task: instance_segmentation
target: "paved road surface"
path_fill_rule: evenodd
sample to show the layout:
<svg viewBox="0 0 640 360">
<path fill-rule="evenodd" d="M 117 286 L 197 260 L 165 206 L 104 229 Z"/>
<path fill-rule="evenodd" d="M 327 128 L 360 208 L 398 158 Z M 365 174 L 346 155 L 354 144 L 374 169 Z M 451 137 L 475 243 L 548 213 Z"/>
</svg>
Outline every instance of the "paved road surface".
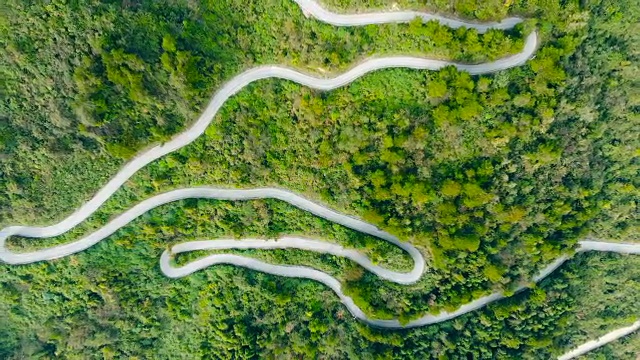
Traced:
<svg viewBox="0 0 640 360">
<path fill-rule="evenodd" d="M 340 14 L 329 11 L 325 9 L 315 0 L 292 0 L 298 4 L 306 15 L 314 17 L 323 22 L 336 26 L 360 26 L 373 24 L 394 23 L 400 23 L 409 22 L 419 17 L 426 21 L 434 20 L 439 22 L 444 25 L 454 28 L 464 27 L 471 28 L 475 28 L 479 33 L 483 33 L 490 29 L 506 30 L 512 28 L 524 20 L 520 18 L 514 17 L 504 19 L 499 22 L 488 22 L 482 23 L 466 21 L 438 15 L 414 11 L 373 12 L 354 14 Z"/>
<path fill-rule="evenodd" d="M 588 352 L 620 338 L 628 335 L 640 329 L 640 320 L 629 326 L 617 329 L 611 332 L 606 334 L 599 338 L 585 343 L 579 346 L 563 355 L 558 358 L 558 360 L 568 360 L 573 359 Z"/>
</svg>

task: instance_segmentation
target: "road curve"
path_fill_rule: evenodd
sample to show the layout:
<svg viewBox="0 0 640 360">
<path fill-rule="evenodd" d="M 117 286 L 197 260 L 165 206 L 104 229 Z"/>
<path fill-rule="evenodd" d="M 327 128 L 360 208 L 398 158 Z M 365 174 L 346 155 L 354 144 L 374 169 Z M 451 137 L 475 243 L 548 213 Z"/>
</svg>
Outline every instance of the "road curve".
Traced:
<svg viewBox="0 0 640 360">
<path fill-rule="evenodd" d="M 13 226 L 3 229 L 0 233 L 6 236 L 15 235 L 40 238 L 57 236 L 66 232 L 85 220 L 90 216 L 116 191 L 134 174 L 149 163 L 163 156 L 179 149 L 191 143 L 202 134 L 227 99 L 252 82 L 269 78 L 277 78 L 291 81 L 318 90 L 327 91 L 347 85 L 367 73 L 386 68 L 404 68 L 436 70 L 451 65 L 473 74 L 479 74 L 495 72 L 524 64 L 535 53 L 537 42 L 537 35 L 534 31 L 527 38 L 523 51 L 515 55 L 492 62 L 472 65 L 414 57 L 405 57 L 399 56 L 369 59 L 348 71 L 334 78 L 318 78 L 287 68 L 273 65 L 256 67 L 239 74 L 224 85 L 213 97 L 203 113 L 191 127 L 165 143 L 154 147 L 137 155 L 124 166 L 95 196 L 66 218 L 57 224 L 42 227 L 24 226 Z"/>
<path fill-rule="evenodd" d="M 321 251 L 350 258 L 383 278 L 400 283 L 407 284 L 418 281 L 424 269 L 424 259 L 417 249 L 368 223 L 333 211 L 287 191 L 269 188 L 240 190 L 205 188 L 182 189 L 152 197 L 140 203 L 96 231 L 74 242 L 26 253 L 16 253 L 6 249 L 6 240 L 13 235 L 26 237 L 43 238 L 58 236 L 70 230 L 88 218 L 134 174 L 149 163 L 192 142 L 202 134 L 227 99 L 252 82 L 269 78 L 278 78 L 291 81 L 318 90 L 328 91 L 346 85 L 367 73 L 381 69 L 399 67 L 436 70 L 450 65 L 473 74 L 489 73 L 521 65 L 533 56 L 537 43 L 537 33 L 533 32 L 527 37 L 523 52 L 493 62 L 472 65 L 414 57 L 399 56 L 369 59 L 348 71 L 333 78 L 318 78 L 288 68 L 272 65 L 253 68 L 234 77 L 215 93 L 204 112 L 190 128 L 164 143 L 139 154 L 130 161 L 91 199 L 69 216 L 56 224 L 48 226 L 10 226 L 0 230 L 0 261 L 12 264 L 22 264 L 58 258 L 84 250 L 100 241 L 145 212 L 157 206 L 181 199 L 198 197 L 234 200 L 262 198 L 276 198 L 334 222 L 388 241 L 408 252 L 414 261 L 414 269 L 408 273 L 397 273 L 375 266 L 362 254 L 330 244 L 322 245 L 318 242 L 290 238 L 279 243 L 315 251 Z M 511 19 L 504 23 L 482 24 L 462 22 L 415 12 L 398 12 L 366 15 L 374 23 L 408 21 L 418 15 L 426 19 L 437 19 L 453 26 L 466 26 L 482 30 L 493 27 L 503 29 L 514 25 L 519 21 Z M 364 25 L 361 14 L 344 16 L 326 11 L 313 1 L 305 0 L 295 0 L 303 11 L 321 20 L 346 26 Z M 326 278 L 324 283 L 332 283 Z"/>
<path fill-rule="evenodd" d="M 269 198 L 281 200 L 317 216 L 360 232 L 374 236 L 392 243 L 407 252 L 412 258 L 414 262 L 413 270 L 407 273 L 394 272 L 375 265 L 364 255 L 354 250 L 341 248 L 343 247 L 330 243 L 291 237 L 283 238 L 275 242 L 254 239 L 240 242 L 235 240 L 199 241 L 180 244 L 174 247 L 176 252 L 211 249 L 238 248 L 280 248 L 291 247 L 306 250 L 328 253 L 338 256 L 344 256 L 358 263 L 370 271 L 390 281 L 403 284 L 415 283 L 420 278 L 424 270 L 425 262 L 421 253 L 410 244 L 399 240 L 394 236 L 377 228 L 373 225 L 330 209 L 289 191 L 273 188 L 237 189 L 225 189 L 206 187 L 196 187 L 170 191 L 144 200 L 112 220 L 103 227 L 76 241 L 32 252 L 16 253 L 6 248 L 6 239 L 13 235 L 22 235 L 24 227 L 9 227 L 0 231 L 0 261 L 11 264 L 25 264 L 59 258 L 85 250 L 111 235 L 138 217 L 152 209 L 171 202 L 192 198 L 202 198 L 234 201 Z"/>
<path fill-rule="evenodd" d="M 387 23 L 403 23 L 411 21 L 418 17 L 425 22 L 433 20 L 452 28 L 456 28 L 463 27 L 476 29 L 479 33 L 483 33 L 491 29 L 504 30 L 510 29 L 524 20 L 516 17 L 507 18 L 497 22 L 490 22 L 480 23 L 445 17 L 439 15 L 415 11 L 372 12 L 353 14 L 338 14 L 325 9 L 315 0 L 292 0 L 298 4 L 305 14 L 309 15 L 323 22 L 336 26 L 358 26 Z"/>
<path fill-rule="evenodd" d="M 386 280 L 402 284 L 410 284 L 419 280 L 424 270 L 425 262 L 420 252 L 414 247 L 379 229 L 373 225 L 330 209 L 289 191 L 273 188 L 237 189 L 223 189 L 207 187 L 197 187 L 175 190 L 148 198 L 116 217 L 103 227 L 76 241 L 40 250 L 23 253 L 16 253 L 6 248 L 6 239 L 12 235 L 21 234 L 22 227 L 9 227 L 0 231 L 0 260 L 10 264 L 24 264 L 59 258 L 87 249 L 150 210 L 161 205 L 188 198 L 203 198 L 234 201 L 269 198 L 281 200 L 317 216 L 355 230 L 387 241 L 401 248 L 411 256 L 414 262 L 414 268 L 408 273 L 392 271 L 373 264 L 365 255 L 355 250 L 326 242 L 295 237 L 285 237 L 275 240 L 256 239 L 234 240 L 215 240 L 186 242 L 175 245 L 170 251 L 164 251 L 160 260 L 161 271 L 168 277 L 178 278 L 215 264 L 228 264 L 245 267 L 275 275 L 316 280 L 330 287 L 338 296 L 354 317 L 373 326 L 388 328 L 403 328 L 423 326 L 448 320 L 485 306 L 506 296 L 499 292 L 482 297 L 462 306 L 454 312 L 442 312 L 438 314 L 428 314 L 407 323 L 401 323 L 398 319 L 386 320 L 370 318 L 343 292 L 339 281 L 330 275 L 318 270 L 303 266 L 272 265 L 256 259 L 227 254 L 215 254 L 201 258 L 182 266 L 176 267 L 171 264 L 172 255 L 198 250 L 245 249 L 274 249 L 293 248 L 330 254 L 348 258 Z M 591 240 L 581 242 L 578 251 L 609 251 L 631 254 L 640 254 L 640 244 L 609 243 Z M 546 277 L 565 262 L 569 257 L 562 256 L 543 269 L 532 281 L 537 282 Z M 523 286 L 515 291 L 521 291 L 527 287 Z"/>
<path fill-rule="evenodd" d="M 308 250 L 325 252 L 324 243 L 302 239 L 292 238 L 283 238 L 278 240 L 261 240 L 251 239 L 252 245 L 248 246 L 242 245 L 244 241 L 226 240 L 221 245 L 215 244 L 221 240 L 187 242 L 176 245 L 169 251 L 163 251 L 160 262 L 161 271 L 167 276 L 173 278 L 183 277 L 201 269 L 218 264 L 229 264 L 248 268 L 270 274 L 287 277 L 311 279 L 323 283 L 333 290 L 354 317 L 370 325 L 383 328 L 412 328 L 442 322 L 481 308 L 493 302 L 505 298 L 504 293 L 496 292 L 477 299 L 460 307 L 456 311 L 450 312 L 443 311 L 437 314 L 428 314 L 405 323 L 401 323 L 398 319 L 385 320 L 368 317 L 353 301 L 350 297 L 343 293 L 340 282 L 333 277 L 323 272 L 303 266 L 274 265 L 255 259 L 235 255 L 223 254 L 216 254 L 204 257 L 178 267 L 173 266 L 171 262 L 171 255 L 198 250 L 233 248 L 238 249 L 252 248 L 267 249 L 293 247 Z M 619 252 L 630 254 L 640 254 L 640 244 L 625 244 L 598 242 L 598 246 L 593 246 L 594 241 L 586 241 L 586 247 L 581 241 L 577 252 L 596 251 Z M 326 251 L 335 255 L 348 257 L 374 273 L 388 280 L 403 283 L 395 280 L 396 275 L 406 276 L 406 274 L 385 270 L 387 276 L 381 275 L 378 269 L 373 268 L 368 259 L 362 261 L 344 253 L 337 254 L 333 252 Z M 532 279 L 535 284 L 545 278 L 568 260 L 569 256 L 562 256 L 543 269 Z M 519 292 L 527 288 L 527 286 L 521 286 L 514 291 Z M 314 246 L 309 246 L 305 241 L 313 242 Z M 277 244 L 282 240 L 286 244 Z M 343 249 L 336 245 L 332 245 L 338 248 Z M 349 250 L 354 253 L 357 251 Z"/>
<path fill-rule="evenodd" d="M 13 235 L 37 238 L 53 237 L 67 232 L 89 217 L 136 172 L 151 162 L 189 144 L 201 135 L 227 99 L 252 82 L 269 78 L 281 78 L 318 90 L 326 91 L 341 87 L 372 71 L 397 67 L 436 70 L 450 65 L 473 74 L 491 73 L 524 64 L 535 52 L 537 44 L 537 33 L 533 32 L 527 38 L 522 52 L 493 62 L 472 65 L 414 57 L 399 56 L 369 59 L 335 78 L 318 78 L 288 68 L 272 65 L 256 67 L 234 77 L 215 93 L 203 113 L 191 127 L 168 142 L 140 153 L 130 161 L 93 197 L 72 214 L 57 224 L 42 227 L 12 226 L 0 230 L 0 260 L 10 264 L 23 264 L 58 258 L 87 249 L 151 209 L 170 202 L 188 198 L 208 198 L 232 200 L 271 198 L 282 200 L 316 215 L 358 231 L 386 240 L 407 252 L 414 261 L 414 268 L 408 273 L 394 272 L 375 265 L 364 255 L 354 250 L 315 240 L 287 237 L 276 240 L 249 239 L 245 241 L 225 240 L 184 242 L 161 254 L 160 266 L 163 273 L 170 277 L 182 277 L 208 266 L 222 263 L 245 267 L 271 274 L 317 280 L 330 287 L 355 317 L 374 326 L 392 328 L 421 326 L 447 320 L 479 308 L 504 297 L 502 293 L 495 293 L 476 300 L 451 313 L 443 312 L 436 315 L 427 315 L 403 325 L 397 320 L 370 319 L 342 290 L 340 282 L 326 273 L 305 266 L 289 266 L 268 264 L 258 260 L 230 254 L 218 254 L 205 257 L 176 268 L 171 263 L 172 254 L 196 250 L 242 248 L 296 248 L 347 257 L 379 276 L 393 282 L 409 284 L 418 280 L 423 272 L 425 264 L 423 257 L 417 249 L 368 223 L 337 212 L 288 191 L 270 188 L 235 190 L 202 187 L 176 190 L 149 198 L 123 213 L 100 229 L 74 242 L 27 253 L 14 253 L 6 248 L 6 240 Z M 351 26 L 410 21 L 417 16 L 425 20 L 436 20 L 448 26 L 474 28 L 481 32 L 491 29 L 508 29 L 521 22 L 520 18 L 509 18 L 497 23 L 474 23 L 411 11 L 342 15 L 327 11 L 312 0 L 294 0 L 306 14 L 336 26 Z M 594 241 L 584 241 L 579 251 L 613 251 L 629 253 L 640 253 L 640 245 L 624 244 L 611 244 Z M 533 281 L 541 280 L 566 261 L 567 257 L 561 257 L 545 268 Z"/>
<path fill-rule="evenodd" d="M 304 266 L 273 265 L 255 259 L 229 254 L 217 254 L 198 259 L 180 267 L 174 267 L 171 262 L 171 255 L 196 250 L 229 249 L 261 249 L 294 248 L 325 253 L 348 258 L 380 277 L 400 284 L 409 284 L 418 280 L 424 271 L 425 262 L 419 251 L 414 247 L 377 228 L 373 225 L 337 212 L 288 191 L 269 188 L 237 190 L 209 188 L 180 189 L 149 198 L 119 216 L 100 229 L 79 240 L 50 248 L 26 253 L 14 253 L 6 248 L 6 240 L 13 235 L 41 238 L 57 236 L 73 228 L 90 216 L 135 173 L 149 163 L 190 143 L 201 135 L 227 99 L 249 84 L 260 79 L 277 78 L 291 81 L 319 90 L 331 90 L 345 85 L 370 72 L 385 68 L 400 67 L 436 70 L 449 65 L 472 74 L 490 73 L 521 65 L 533 56 L 537 45 L 537 33 L 533 32 L 527 38 L 522 52 L 490 63 L 471 65 L 413 57 L 400 56 L 371 59 L 332 79 L 317 78 L 280 66 L 261 66 L 244 72 L 227 82 L 213 97 L 203 113 L 193 126 L 166 143 L 139 154 L 128 163 L 90 200 L 61 222 L 46 227 L 11 226 L 0 230 L 0 260 L 12 264 L 23 264 L 62 257 L 87 249 L 151 209 L 166 203 L 188 198 L 210 198 L 232 200 L 267 198 L 279 199 L 316 215 L 358 231 L 386 240 L 409 253 L 415 263 L 412 271 L 405 273 L 391 271 L 375 265 L 364 255 L 352 249 L 346 249 L 336 244 L 293 237 L 284 237 L 277 240 L 260 239 L 201 241 L 180 243 L 161 255 L 160 268 L 165 275 L 173 278 L 182 277 L 209 266 L 224 263 L 282 276 L 312 279 L 327 285 L 334 291 L 353 316 L 370 325 L 387 328 L 416 327 L 448 320 L 477 309 L 504 297 L 503 293 L 494 293 L 471 302 L 450 313 L 429 314 L 404 324 L 397 320 L 370 319 L 342 290 L 340 282 L 326 273 Z M 336 26 L 355 26 L 395 22 L 408 22 L 419 16 L 426 21 L 435 20 L 452 27 L 469 27 L 484 32 L 491 28 L 508 29 L 521 22 L 520 18 L 509 18 L 497 23 L 471 23 L 430 14 L 408 11 L 343 15 L 330 12 L 324 9 L 313 0 L 294 0 L 306 14 Z M 582 242 L 578 251 L 610 251 L 640 254 L 640 244 L 616 244 L 587 240 Z M 619 331 L 581 346 L 569 354 L 581 354 L 623 335 Z M 567 257 L 563 256 L 542 270 L 533 280 L 538 281 L 546 277 L 566 261 Z M 621 332 L 628 333 L 628 327 Z M 565 355 L 561 359 L 570 359 Z"/>
<path fill-rule="evenodd" d="M 602 336 L 595 340 L 589 341 L 562 355 L 563 356 L 558 357 L 558 360 L 568 360 L 573 359 L 588 352 L 620 338 L 628 335 L 640 329 L 640 319 L 631 325 L 626 327 L 620 328 L 613 331 Z"/>
<path fill-rule="evenodd" d="M 251 83 L 262 79 L 277 78 L 294 82 L 318 90 L 327 91 L 347 85 L 367 73 L 386 68 L 404 68 L 437 70 L 447 66 L 454 66 L 460 70 L 475 74 L 490 73 L 522 65 L 535 54 L 537 43 L 537 32 L 532 32 L 526 39 L 523 51 L 514 55 L 491 62 L 473 65 L 415 57 L 398 56 L 369 59 L 348 71 L 334 78 L 318 78 L 289 68 L 273 65 L 260 66 L 246 71 L 234 77 L 215 93 L 203 113 L 190 128 L 174 137 L 169 141 L 141 153 L 128 162 L 97 194 L 64 220 L 54 225 L 42 227 L 11 227 L 2 230 L 6 234 L 33 237 L 54 237 L 66 232 L 88 218 L 92 214 L 135 173 L 151 162 L 191 143 L 203 133 L 226 100 Z M 331 19 L 339 15 L 325 11 L 314 0 L 295 0 L 303 10 L 323 20 Z M 386 13 L 376 16 L 381 22 L 397 22 L 395 13 Z M 476 28 L 483 26 L 493 26 L 470 23 L 464 25 Z M 362 25 L 355 20 L 350 26 Z M 420 13 L 426 16 L 430 14 Z"/>
</svg>

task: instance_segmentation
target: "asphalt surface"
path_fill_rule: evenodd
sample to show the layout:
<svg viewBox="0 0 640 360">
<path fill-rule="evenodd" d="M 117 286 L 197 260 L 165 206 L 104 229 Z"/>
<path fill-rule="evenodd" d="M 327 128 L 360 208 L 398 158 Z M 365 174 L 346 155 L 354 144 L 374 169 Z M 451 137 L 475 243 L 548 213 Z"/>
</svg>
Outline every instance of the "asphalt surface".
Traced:
<svg viewBox="0 0 640 360">
<path fill-rule="evenodd" d="M 616 340 L 620 338 L 628 335 L 640 329 L 640 320 L 628 326 L 614 330 L 606 334 L 599 338 L 585 343 L 566 353 L 558 358 L 558 360 L 568 360 L 573 359 L 586 353 L 602 346 L 608 343 Z"/>
</svg>

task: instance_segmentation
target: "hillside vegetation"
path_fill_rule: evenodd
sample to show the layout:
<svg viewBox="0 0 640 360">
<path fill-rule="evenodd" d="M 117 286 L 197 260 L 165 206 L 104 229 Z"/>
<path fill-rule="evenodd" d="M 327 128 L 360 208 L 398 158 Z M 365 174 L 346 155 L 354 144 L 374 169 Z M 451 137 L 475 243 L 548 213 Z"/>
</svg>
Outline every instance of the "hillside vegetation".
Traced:
<svg viewBox="0 0 640 360">
<path fill-rule="evenodd" d="M 2 97 L 0 104 L 0 225 L 55 223 L 93 195 L 136 152 L 186 129 L 223 81 L 258 64 L 282 64 L 321 76 L 337 74 L 370 55 L 409 54 L 474 63 L 493 60 L 521 50 L 524 37 L 535 28 L 542 38 L 536 57 L 523 66 L 491 75 L 471 76 L 449 67 L 436 72 L 395 69 L 372 73 L 343 88 L 324 94 L 281 80 L 265 80 L 250 85 L 228 101 L 200 139 L 142 169 L 89 220 L 66 235 L 46 240 L 11 238 L 10 247 L 33 249 L 73 240 L 149 196 L 175 188 L 202 185 L 229 187 L 276 186 L 286 188 L 371 222 L 413 244 L 428 255 L 428 271 L 420 282 L 408 287 L 384 282 L 349 261 L 295 250 L 242 252 L 277 263 L 312 265 L 336 275 L 367 314 L 406 320 L 428 312 L 451 309 L 489 292 L 524 284 L 541 268 L 588 236 L 638 242 L 639 155 L 639 22 L 638 1 L 473 1 L 397 2 L 402 7 L 433 10 L 484 21 L 516 14 L 530 19 L 510 32 L 453 30 L 433 22 L 336 28 L 305 17 L 292 1 L 94 1 L 35 3 L 10 0 L 0 26 Z M 155 209 L 86 252 L 55 261 L 16 267 L 0 264 L 0 358 L 175 358 L 177 354 L 217 358 L 517 358 L 546 359 L 637 318 L 640 289 L 638 257 L 582 253 L 536 288 L 444 324 L 409 330 L 381 332 L 353 321 L 331 291 L 314 282 L 280 278 L 226 266 L 210 268 L 180 280 L 164 279 L 156 264 L 161 251 L 182 240 L 276 236 L 299 233 L 359 249 L 384 266 L 406 270 L 411 262 L 398 248 L 316 218 L 280 202 L 268 200 L 241 202 L 186 200 Z M 327 1 L 335 9 L 388 8 L 384 1 Z M 600 354 L 628 354 L 629 350 L 602 349 Z"/>
</svg>

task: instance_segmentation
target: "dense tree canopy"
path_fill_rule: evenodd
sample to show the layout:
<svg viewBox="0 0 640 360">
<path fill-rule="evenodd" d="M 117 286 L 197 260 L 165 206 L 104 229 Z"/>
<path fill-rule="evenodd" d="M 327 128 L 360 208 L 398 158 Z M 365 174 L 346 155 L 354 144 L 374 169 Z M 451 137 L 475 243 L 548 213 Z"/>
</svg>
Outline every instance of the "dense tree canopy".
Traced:
<svg viewBox="0 0 640 360">
<path fill-rule="evenodd" d="M 394 69 L 372 73 L 343 88 L 323 93 L 281 80 L 265 80 L 250 85 L 227 102 L 201 139 L 152 163 L 139 172 L 90 219 L 66 235 L 46 240 L 10 238 L 10 247 L 36 248 L 73 240 L 145 198 L 173 188 L 201 185 L 236 187 L 282 186 L 374 223 L 419 247 L 428 257 L 428 271 L 420 282 L 408 287 L 384 282 L 347 260 L 295 250 L 241 252 L 277 263 L 313 265 L 338 277 L 354 300 L 371 316 L 408 318 L 453 308 L 491 291 L 514 289 L 587 235 L 629 241 L 638 240 L 639 161 L 638 26 L 640 16 L 633 1 L 510 1 L 398 1 L 398 7 L 433 10 L 484 20 L 517 14 L 531 19 L 510 32 L 450 29 L 434 22 L 337 28 L 306 18 L 292 1 L 154 1 L 33 3 L 11 0 L 0 26 L 3 96 L 0 105 L 0 226 L 57 222 L 96 192 L 125 161 L 147 145 L 165 141 L 189 125 L 218 86 L 235 74 L 259 64 L 280 63 L 319 75 L 337 74 L 368 55 L 407 53 L 467 62 L 489 61 L 521 50 L 524 37 L 536 26 L 543 40 L 535 57 L 524 66 L 490 75 L 473 76 L 450 67 L 434 72 Z M 164 279 L 157 267 L 158 254 L 176 242 L 192 239 L 303 234 L 359 249 L 386 267 L 407 270 L 411 260 L 396 247 L 311 216 L 279 201 L 230 202 L 189 199 L 155 209 L 86 252 L 60 260 L 17 267 L 0 264 L 0 358 L 175 357 L 178 353 L 225 358 L 547 358 L 636 318 L 640 291 L 637 257 L 583 253 L 537 287 L 482 310 L 442 324 L 405 331 L 381 331 L 356 323 L 327 288 L 313 282 L 280 278 L 226 266 L 211 268 L 180 280 Z M 383 1 L 328 1 L 327 6 L 341 9 L 387 8 Z M 610 347 L 593 356 L 631 353 Z"/>
</svg>

